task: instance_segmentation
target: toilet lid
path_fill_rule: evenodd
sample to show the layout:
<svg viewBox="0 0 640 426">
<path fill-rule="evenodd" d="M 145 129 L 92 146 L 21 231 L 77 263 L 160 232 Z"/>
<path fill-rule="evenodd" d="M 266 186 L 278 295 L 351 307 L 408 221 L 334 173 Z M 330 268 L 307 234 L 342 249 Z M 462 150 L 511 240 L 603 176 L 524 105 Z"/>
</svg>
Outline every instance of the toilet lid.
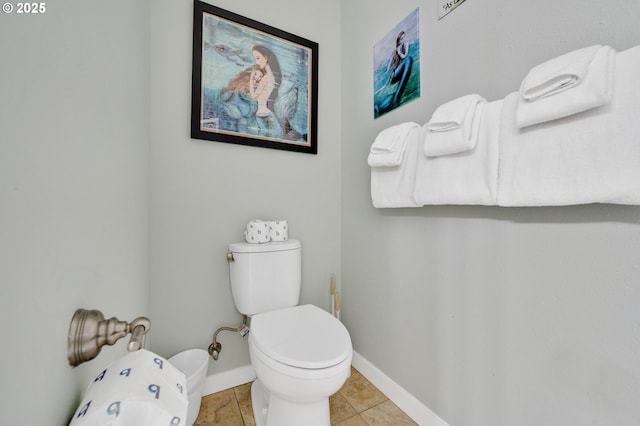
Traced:
<svg viewBox="0 0 640 426">
<path fill-rule="evenodd" d="M 313 305 L 302 305 L 296 307 L 267 312 L 255 315 L 251 318 L 251 336 L 252 342 L 261 352 L 280 363 L 300 368 L 315 369 L 327 368 L 340 363 L 348 357 L 352 350 L 350 337 L 347 330 L 341 322 L 325 311 Z"/>
</svg>

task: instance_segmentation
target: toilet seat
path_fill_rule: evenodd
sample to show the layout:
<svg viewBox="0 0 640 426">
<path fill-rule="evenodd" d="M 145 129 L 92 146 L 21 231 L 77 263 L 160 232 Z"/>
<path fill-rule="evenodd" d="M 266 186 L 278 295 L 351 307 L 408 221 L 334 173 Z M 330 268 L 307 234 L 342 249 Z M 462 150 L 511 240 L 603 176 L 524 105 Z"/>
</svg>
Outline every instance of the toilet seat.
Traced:
<svg viewBox="0 0 640 426">
<path fill-rule="evenodd" d="M 352 353 L 351 341 L 348 332 L 342 323 L 327 312 L 313 305 L 301 305 L 295 307 L 277 310 L 254 315 L 251 320 L 251 339 L 256 348 L 275 361 L 293 367 L 305 369 L 320 369 L 332 367 L 347 359 Z"/>
</svg>

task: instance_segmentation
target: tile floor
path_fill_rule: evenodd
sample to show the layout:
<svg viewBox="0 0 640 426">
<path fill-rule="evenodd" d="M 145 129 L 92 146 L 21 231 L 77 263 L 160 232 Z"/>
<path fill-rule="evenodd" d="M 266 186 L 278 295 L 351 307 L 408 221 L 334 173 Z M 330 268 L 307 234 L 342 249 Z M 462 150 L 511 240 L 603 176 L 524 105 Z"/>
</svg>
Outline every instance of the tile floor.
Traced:
<svg viewBox="0 0 640 426">
<path fill-rule="evenodd" d="M 351 376 L 337 393 L 330 397 L 330 406 L 331 424 L 336 426 L 405 425 L 417 425 L 391 401 L 368 381 L 362 374 L 352 367 Z M 251 382 L 234 388 L 225 390 L 203 397 L 200 412 L 194 426 L 254 426 L 255 422 L 253 416 L 250 391 Z"/>
</svg>

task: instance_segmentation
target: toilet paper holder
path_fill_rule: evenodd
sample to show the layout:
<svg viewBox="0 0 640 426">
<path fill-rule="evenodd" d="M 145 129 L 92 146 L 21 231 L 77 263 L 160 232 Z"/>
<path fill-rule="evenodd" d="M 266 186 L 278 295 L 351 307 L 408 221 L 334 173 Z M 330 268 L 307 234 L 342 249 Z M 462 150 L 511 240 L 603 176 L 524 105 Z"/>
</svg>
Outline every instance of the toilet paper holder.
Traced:
<svg viewBox="0 0 640 426">
<path fill-rule="evenodd" d="M 69 329 L 67 343 L 69 364 L 74 367 L 97 356 L 105 344 L 112 345 L 121 338 L 131 333 L 131 339 L 127 346 L 128 351 L 132 352 L 144 348 L 145 334 L 151 329 L 151 321 L 145 317 L 139 317 L 130 322 L 121 321 L 114 317 L 106 320 L 102 312 L 97 310 L 77 309 L 72 318 Z"/>
</svg>

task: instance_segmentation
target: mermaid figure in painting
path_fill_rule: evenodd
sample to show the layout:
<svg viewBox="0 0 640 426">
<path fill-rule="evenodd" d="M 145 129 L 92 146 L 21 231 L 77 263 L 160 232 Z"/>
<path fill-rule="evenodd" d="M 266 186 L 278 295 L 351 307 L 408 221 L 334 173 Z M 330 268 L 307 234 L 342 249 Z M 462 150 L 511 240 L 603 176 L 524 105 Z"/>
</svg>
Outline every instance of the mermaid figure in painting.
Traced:
<svg viewBox="0 0 640 426">
<path fill-rule="evenodd" d="M 257 109 L 257 104 L 254 99 L 250 96 L 250 86 L 252 83 L 252 78 L 256 78 L 253 73 L 257 66 L 253 65 L 237 73 L 220 92 L 218 96 L 220 101 L 216 105 L 217 115 L 220 120 L 219 127 L 227 130 L 249 134 L 258 134 L 258 126 L 255 116 Z"/>
<path fill-rule="evenodd" d="M 407 82 L 408 77 L 411 71 L 412 65 L 412 58 L 409 54 L 408 49 L 408 44 L 405 38 L 405 32 L 401 31 L 398 35 L 396 41 L 396 48 L 393 57 L 393 70 L 390 81 L 399 83 L 393 98 L 393 103 L 398 104 Z"/>
<path fill-rule="evenodd" d="M 251 73 L 249 89 L 249 96 L 258 102 L 258 106 L 256 114 L 261 136 L 272 137 L 278 138 L 282 137 L 282 129 L 274 112 L 275 103 L 282 80 L 282 75 L 279 63 L 277 58 L 269 48 L 261 45 L 257 45 L 252 48 L 253 57 L 255 58 L 256 67 L 252 69 Z"/>
<path fill-rule="evenodd" d="M 396 38 L 395 48 L 392 59 L 389 64 L 387 71 L 389 74 L 389 80 L 387 84 L 398 83 L 394 93 L 388 96 L 375 106 L 377 112 L 382 112 L 395 107 L 399 105 L 411 71 L 413 62 L 413 58 L 409 54 L 409 48 L 405 32 L 401 31 Z"/>
</svg>

